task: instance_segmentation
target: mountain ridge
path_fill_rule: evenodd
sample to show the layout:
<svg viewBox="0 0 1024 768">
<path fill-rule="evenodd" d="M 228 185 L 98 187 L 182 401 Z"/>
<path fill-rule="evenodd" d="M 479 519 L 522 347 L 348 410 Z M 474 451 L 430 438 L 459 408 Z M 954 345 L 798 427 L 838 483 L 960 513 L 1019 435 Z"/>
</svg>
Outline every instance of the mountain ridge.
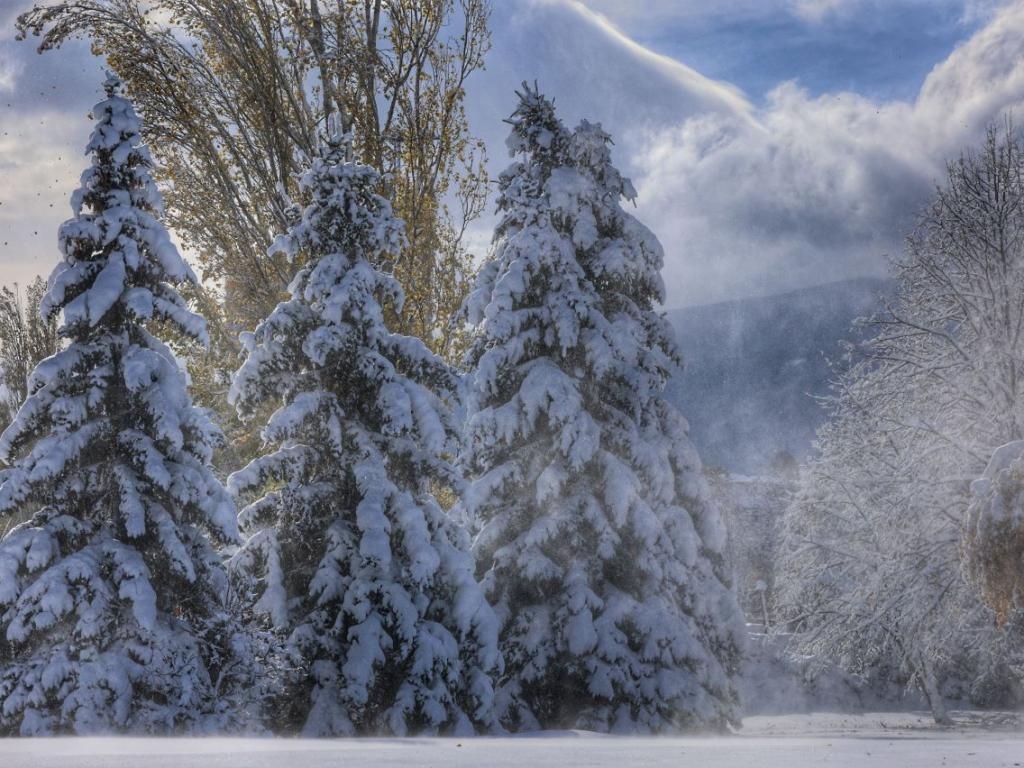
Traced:
<svg viewBox="0 0 1024 768">
<path fill-rule="evenodd" d="M 809 455 L 815 433 L 827 416 L 815 398 L 828 395 L 835 372 L 833 365 L 842 356 L 842 342 L 862 339 L 865 332 L 853 328 L 854 321 L 883 308 L 883 298 L 893 295 L 893 282 L 884 278 L 854 278 L 772 295 L 691 306 L 665 312 L 675 330 L 683 358 L 683 369 L 667 384 L 666 395 L 690 421 L 692 438 L 705 464 L 734 472 L 754 474 L 765 471 L 780 454 L 788 453 L 798 460 Z"/>
</svg>

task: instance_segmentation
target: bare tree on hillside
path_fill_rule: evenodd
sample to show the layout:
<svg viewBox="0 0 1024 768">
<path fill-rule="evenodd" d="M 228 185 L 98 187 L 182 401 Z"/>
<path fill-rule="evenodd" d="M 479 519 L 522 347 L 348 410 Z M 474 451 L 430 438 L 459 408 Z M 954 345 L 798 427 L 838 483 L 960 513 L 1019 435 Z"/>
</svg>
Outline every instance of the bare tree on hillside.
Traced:
<svg viewBox="0 0 1024 768">
<path fill-rule="evenodd" d="M 490 44 L 488 0 L 73 0 L 40 5 L 18 18 L 20 33 L 42 35 L 41 50 L 54 48 L 70 38 L 87 37 L 129 88 L 144 119 L 151 148 L 162 167 L 168 222 L 198 259 L 205 278 L 221 280 L 228 296 L 223 308 L 229 326 L 254 327 L 281 300 L 295 267 L 265 255 L 269 237 L 289 226 L 282 188 L 292 194 L 302 155 L 312 157 L 329 114 L 339 111 L 354 134 L 357 155 L 381 171 L 386 194 L 406 223 L 409 244 L 386 265 L 404 284 L 407 297 L 399 318 L 403 332 L 422 337 L 436 349 L 445 353 L 447 323 L 467 289 L 472 263 L 461 240 L 468 224 L 481 213 L 487 193 L 482 143 L 470 137 L 464 107 L 466 80 L 481 67 Z"/>
</svg>

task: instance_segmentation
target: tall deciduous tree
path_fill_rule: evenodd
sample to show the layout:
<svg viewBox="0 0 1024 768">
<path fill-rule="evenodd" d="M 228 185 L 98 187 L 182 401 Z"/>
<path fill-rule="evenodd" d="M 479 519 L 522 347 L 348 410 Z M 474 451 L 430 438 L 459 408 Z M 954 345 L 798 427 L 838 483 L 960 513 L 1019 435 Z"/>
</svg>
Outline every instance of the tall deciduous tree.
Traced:
<svg viewBox="0 0 1024 768">
<path fill-rule="evenodd" d="M 242 591 L 281 637 L 296 670 L 284 686 L 286 725 L 316 735 L 468 731 L 491 724 L 491 672 L 497 669 L 496 620 L 474 576 L 467 537 L 435 500 L 434 489 L 459 484 L 448 458 L 454 450 L 459 382 L 454 373 L 420 341 L 388 329 L 382 304 L 402 305 L 398 281 L 373 266 L 402 246 L 403 227 L 386 199 L 375 193 L 379 176 L 371 167 L 344 160 L 349 146 L 337 136 L 298 181 L 306 205 L 274 248 L 304 263 L 291 285 L 291 295 L 246 339 L 247 359 L 235 378 L 230 397 L 244 417 L 259 413 L 266 404 L 280 405 L 262 432 L 270 451 L 230 477 L 230 487 L 251 499 L 240 515 L 249 540 L 231 562 Z"/>
<path fill-rule="evenodd" d="M 478 532 L 473 546 L 481 577 L 502 622 L 501 645 L 506 665 L 498 709 L 507 726 L 659 731 L 681 728 L 723 728 L 737 717 L 734 681 L 743 627 L 723 559 L 724 529 L 709 496 L 684 418 L 662 398 L 662 387 L 679 359 L 670 327 L 653 309 L 663 296 L 661 247 L 654 235 L 620 206 L 634 191 L 609 162 L 609 136 L 587 122 L 571 133 L 558 121 L 551 102 L 527 87 L 513 116 L 509 146 L 520 159 L 502 175 L 494 250 L 467 302 L 468 319 L 475 325 L 468 360 L 472 378 L 467 436 L 462 459 L 471 481 L 462 512 Z"/>
<path fill-rule="evenodd" d="M 283 231 L 288 223 L 280 187 L 294 193 L 295 150 L 312 157 L 328 114 L 339 110 L 356 130 L 358 155 L 382 172 L 379 191 L 394 200 L 397 212 L 407 223 L 406 244 L 379 267 L 393 271 L 406 288 L 407 300 L 400 317 L 400 330 L 427 340 L 437 351 L 446 352 L 448 320 L 463 298 L 472 264 L 461 242 L 466 223 L 480 214 L 487 191 L 481 144 L 469 137 L 463 103 L 467 78 L 482 65 L 489 44 L 487 0 L 75 0 L 36 7 L 19 18 L 20 32 L 42 34 L 41 49 L 54 48 L 73 36 L 88 36 L 135 96 L 165 174 L 168 222 L 197 256 L 205 278 L 223 280 L 228 294 L 226 322 L 250 328 L 269 314 L 288 286 L 293 267 L 281 258 L 267 258 L 263 244 L 268 233 Z"/>
<path fill-rule="evenodd" d="M 140 124 L 130 104 L 119 95 L 120 83 L 112 78 L 106 84 L 107 98 L 94 108 L 96 126 L 87 148 L 93 159 L 71 201 L 75 215 L 59 229 L 63 260 L 55 270 L 41 308 L 44 318 L 61 314 L 60 332 L 68 346 L 35 367 L 27 400 L 0 439 L 0 456 L 10 467 L 0 474 L 0 515 L 31 507 L 35 514 L 0 540 L 0 732 L 25 734 L 110 731 L 161 733 L 209 730 L 237 725 L 249 661 L 245 638 L 224 606 L 228 578 L 212 545 L 237 541 L 233 502 L 210 468 L 211 453 L 219 434 L 204 412 L 191 405 L 182 368 L 167 346 L 147 328 L 158 323 L 198 340 L 206 338 L 204 321 L 188 309 L 173 285 L 196 280 L 158 219 L 160 199 L 150 175 L 151 158 L 140 142 Z"/>
</svg>

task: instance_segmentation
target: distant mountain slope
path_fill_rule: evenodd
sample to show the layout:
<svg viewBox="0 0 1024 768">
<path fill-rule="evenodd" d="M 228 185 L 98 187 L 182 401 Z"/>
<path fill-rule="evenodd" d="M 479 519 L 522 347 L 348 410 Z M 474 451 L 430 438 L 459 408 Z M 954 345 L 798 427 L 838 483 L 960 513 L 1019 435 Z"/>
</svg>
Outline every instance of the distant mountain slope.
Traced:
<svg viewBox="0 0 1024 768">
<path fill-rule="evenodd" d="M 667 394 L 691 422 L 693 439 L 705 463 L 739 473 L 756 473 L 765 468 L 780 451 L 787 450 L 800 459 L 808 453 L 814 434 L 825 415 L 813 397 L 828 394 L 832 373 L 828 363 L 841 355 L 840 341 L 852 338 L 852 322 L 881 306 L 881 297 L 891 292 L 892 284 L 888 280 L 865 278 L 834 283 L 763 298 L 739 300 L 669 311 L 668 316 L 675 328 L 684 357 L 684 371 L 670 382 Z"/>
</svg>

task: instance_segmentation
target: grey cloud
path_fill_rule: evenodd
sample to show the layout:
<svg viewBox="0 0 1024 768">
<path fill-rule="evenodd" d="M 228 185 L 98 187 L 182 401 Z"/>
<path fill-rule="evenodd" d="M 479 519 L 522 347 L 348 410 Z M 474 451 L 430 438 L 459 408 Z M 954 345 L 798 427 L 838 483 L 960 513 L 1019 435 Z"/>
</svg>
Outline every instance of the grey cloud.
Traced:
<svg viewBox="0 0 1024 768">
<path fill-rule="evenodd" d="M 13 30 L 0 39 L 0 283 L 26 283 L 39 274 L 48 275 L 58 258 L 56 239 L 57 226 L 70 215 L 69 197 L 84 166 L 83 149 L 91 129 L 87 113 L 100 94 L 101 67 L 84 42 L 71 42 L 58 51 L 38 55 L 35 40 L 15 41 Z M 12 30 L 15 16 L 33 4 L 19 1 L 0 10 L 0 29 Z"/>
<path fill-rule="evenodd" d="M 652 136 L 636 158 L 641 213 L 665 243 L 669 304 L 677 306 L 757 293 L 769 293 L 842 278 L 881 273 L 888 254 L 896 252 L 943 173 L 945 161 L 979 140 L 986 124 L 1024 102 L 1024 4 L 1003 11 L 930 73 L 915 103 L 876 103 L 848 92 L 812 98 L 794 84 L 785 84 L 773 91 L 757 117 L 763 130 L 752 129 L 726 115 L 697 116 Z"/>
<path fill-rule="evenodd" d="M 738 17 L 749 17 L 788 14 L 813 24 L 836 18 L 843 19 L 864 11 L 883 12 L 899 6 L 916 6 L 925 10 L 943 6 L 959 9 L 965 22 L 988 18 L 1014 0 L 718 0 L 711 2 L 704 0 L 645 0 L 642 14 L 637 12 L 636 0 L 581 0 L 590 8 L 607 16 L 617 24 L 632 32 L 640 31 L 651 32 L 668 23 L 701 24 L 709 21 L 734 20 Z"/>
<path fill-rule="evenodd" d="M 653 52 L 635 43 L 581 3 L 573 0 L 511 0 L 493 5 L 492 22 L 494 45 L 485 70 L 470 81 L 468 96 L 470 117 L 475 131 L 489 139 L 494 154 L 503 155 L 504 127 L 501 120 L 511 112 L 515 102 L 514 91 L 522 81 L 538 81 L 540 86 L 556 98 L 562 117 L 569 123 L 584 117 L 598 119 L 618 133 L 670 124 L 695 114 L 721 111 L 747 120 L 753 108 L 742 93 L 732 85 L 708 78 L 679 62 Z"/>
</svg>

